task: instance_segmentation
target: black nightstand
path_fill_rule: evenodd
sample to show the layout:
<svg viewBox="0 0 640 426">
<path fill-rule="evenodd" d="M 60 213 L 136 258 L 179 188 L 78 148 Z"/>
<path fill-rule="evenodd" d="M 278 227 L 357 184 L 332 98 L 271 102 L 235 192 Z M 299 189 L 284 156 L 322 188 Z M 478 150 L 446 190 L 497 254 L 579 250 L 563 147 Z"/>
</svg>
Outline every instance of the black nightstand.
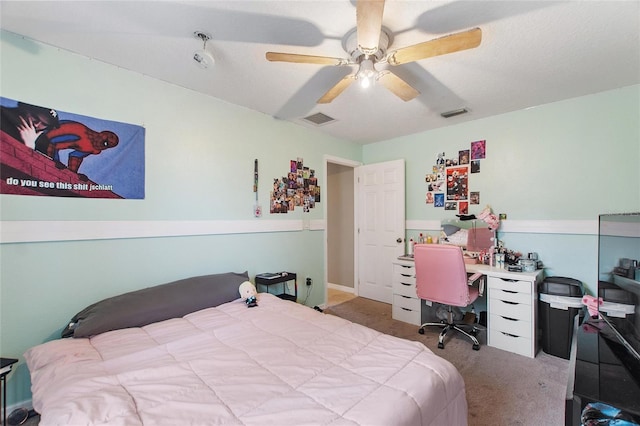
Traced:
<svg viewBox="0 0 640 426">
<path fill-rule="evenodd" d="M 286 272 L 280 272 L 278 273 L 267 273 L 257 274 L 255 278 L 255 282 L 257 289 L 259 285 L 267 286 L 267 293 L 270 287 L 275 284 L 282 284 L 282 293 L 276 295 L 282 299 L 297 302 L 297 277 L 296 273 Z M 294 281 L 294 294 L 288 294 L 288 281 Z"/>
<path fill-rule="evenodd" d="M 3 420 L 2 425 L 6 425 L 6 412 L 7 408 L 6 401 L 6 377 L 12 370 L 13 364 L 17 363 L 19 359 L 7 358 L 0 358 L 0 380 L 2 383 L 2 402 Z"/>
</svg>

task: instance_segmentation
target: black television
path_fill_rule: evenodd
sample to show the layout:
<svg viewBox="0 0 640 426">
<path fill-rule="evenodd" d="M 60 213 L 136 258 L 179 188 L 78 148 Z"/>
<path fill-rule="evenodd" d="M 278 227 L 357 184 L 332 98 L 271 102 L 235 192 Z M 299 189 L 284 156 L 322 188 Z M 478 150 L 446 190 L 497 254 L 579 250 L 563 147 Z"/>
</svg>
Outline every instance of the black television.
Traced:
<svg viewBox="0 0 640 426">
<path fill-rule="evenodd" d="M 611 348 L 631 372 L 635 380 L 640 381 L 640 301 L 640 212 L 635 213 L 605 214 L 599 215 L 598 264 L 598 296 L 603 298 L 603 303 L 599 308 L 599 315 L 609 326 L 602 335 L 608 340 Z"/>
</svg>

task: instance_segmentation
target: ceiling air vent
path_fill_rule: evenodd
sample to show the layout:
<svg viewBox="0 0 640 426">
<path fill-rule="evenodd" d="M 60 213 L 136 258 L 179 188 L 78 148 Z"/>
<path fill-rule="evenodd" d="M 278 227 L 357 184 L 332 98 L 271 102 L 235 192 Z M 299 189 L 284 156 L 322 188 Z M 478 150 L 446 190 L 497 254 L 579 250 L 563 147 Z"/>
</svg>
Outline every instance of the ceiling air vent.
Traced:
<svg viewBox="0 0 640 426">
<path fill-rule="evenodd" d="M 450 111 L 441 113 L 440 115 L 445 118 L 450 118 L 459 115 L 463 114 L 468 113 L 468 110 L 466 108 L 462 108 L 460 109 L 452 110 Z"/>
<path fill-rule="evenodd" d="M 310 122 L 318 126 L 326 124 L 330 122 L 335 121 L 335 119 L 331 117 L 319 112 L 303 118 L 303 120 Z"/>
</svg>

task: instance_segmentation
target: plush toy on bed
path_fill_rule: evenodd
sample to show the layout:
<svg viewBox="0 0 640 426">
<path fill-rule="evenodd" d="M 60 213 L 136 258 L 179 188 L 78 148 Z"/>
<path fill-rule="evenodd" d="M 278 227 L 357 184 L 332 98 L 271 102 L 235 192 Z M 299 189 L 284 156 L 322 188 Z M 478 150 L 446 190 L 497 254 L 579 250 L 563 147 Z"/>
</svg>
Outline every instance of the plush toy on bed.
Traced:
<svg viewBox="0 0 640 426">
<path fill-rule="evenodd" d="M 239 285 L 239 289 L 240 297 L 244 300 L 248 307 L 253 307 L 257 306 L 257 291 L 255 286 L 249 281 L 245 281 Z"/>
</svg>

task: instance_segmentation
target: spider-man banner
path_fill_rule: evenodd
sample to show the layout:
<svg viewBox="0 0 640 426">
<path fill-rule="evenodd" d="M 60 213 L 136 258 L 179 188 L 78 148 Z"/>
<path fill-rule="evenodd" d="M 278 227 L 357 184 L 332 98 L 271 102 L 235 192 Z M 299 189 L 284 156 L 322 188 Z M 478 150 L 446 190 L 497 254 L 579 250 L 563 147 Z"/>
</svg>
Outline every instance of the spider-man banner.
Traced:
<svg viewBox="0 0 640 426">
<path fill-rule="evenodd" d="M 144 199 L 144 150 L 145 129 L 140 126 L 94 118 L 56 110 L 52 108 L 32 105 L 0 97 L 0 151 L 1 193 L 7 194 L 99 198 Z"/>
</svg>

